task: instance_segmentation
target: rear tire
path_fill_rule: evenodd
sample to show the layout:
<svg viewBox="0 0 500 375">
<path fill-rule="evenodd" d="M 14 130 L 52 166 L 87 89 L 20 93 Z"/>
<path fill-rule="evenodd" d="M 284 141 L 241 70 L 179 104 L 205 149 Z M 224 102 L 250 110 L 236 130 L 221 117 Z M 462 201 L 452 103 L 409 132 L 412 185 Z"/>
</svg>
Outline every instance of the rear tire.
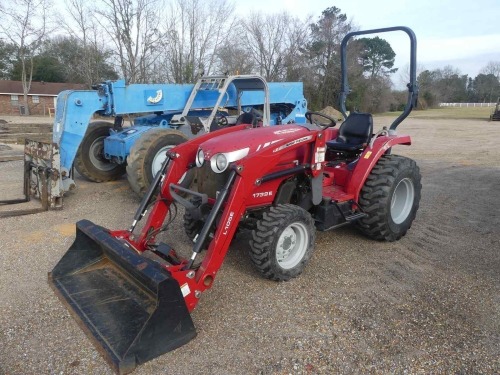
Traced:
<svg viewBox="0 0 500 375">
<path fill-rule="evenodd" d="M 313 218 L 307 211 L 298 206 L 290 204 L 280 204 L 265 211 L 262 217 L 256 224 L 256 229 L 252 231 L 252 240 L 250 240 L 250 258 L 257 270 L 266 278 L 278 281 L 286 281 L 301 274 L 310 258 L 314 249 L 315 237 L 315 230 Z"/>
<path fill-rule="evenodd" d="M 158 128 L 149 130 L 140 137 L 131 148 L 130 153 L 127 159 L 127 166 L 126 168 L 128 181 L 134 192 L 143 197 L 153 180 L 155 175 L 160 169 L 162 164 L 166 157 L 166 152 L 177 145 L 185 142 L 189 139 L 182 132 L 171 129 Z M 191 169 L 182 180 L 182 185 L 187 188 L 191 183 L 195 172 Z"/>
<path fill-rule="evenodd" d="M 414 160 L 396 155 L 383 155 L 370 173 L 361 191 L 358 205 L 368 216 L 357 221 L 358 228 L 366 235 L 377 240 L 396 241 L 406 234 L 416 216 L 421 196 L 421 177 L 419 168 Z"/>
<path fill-rule="evenodd" d="M 124 164 L 117 164 L 110 161 L 104 157 L 104 139 L 110 135 L 110 129 L 114 128 L 111 123 L 104 121 L 97 121 L 89 124 L 87 131 L 78 149 L 75 159 L 74 165 L 79 174 L 91 181 L 96 182 L 112 181 L 120 178 L 126 172 L 126 168 Z"/>
</svg>

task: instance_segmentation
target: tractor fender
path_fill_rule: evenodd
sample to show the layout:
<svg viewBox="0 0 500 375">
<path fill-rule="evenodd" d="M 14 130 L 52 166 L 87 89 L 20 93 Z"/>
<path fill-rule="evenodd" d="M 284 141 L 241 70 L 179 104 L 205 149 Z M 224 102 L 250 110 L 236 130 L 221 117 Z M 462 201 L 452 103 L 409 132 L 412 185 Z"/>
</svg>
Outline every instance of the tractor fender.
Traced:
<svg viewBox="0 0 500 375">
<path fill-rule="evenodd" d="M 377 138 L 371 147 L 367 147 L 360 156 L 353 171 L 346 188 L 347 193 L 352 194 L 356 202 L 358 201 L 360 192 L 365 182 L 372 170 L 379 160 L 381 156 L 385 154 L 389 149 L 398 144 L 407 145 L 411 145 L 411 139 L 409 135 L 403 135 L 399 136 L 382 136 Z"/>
</svg>

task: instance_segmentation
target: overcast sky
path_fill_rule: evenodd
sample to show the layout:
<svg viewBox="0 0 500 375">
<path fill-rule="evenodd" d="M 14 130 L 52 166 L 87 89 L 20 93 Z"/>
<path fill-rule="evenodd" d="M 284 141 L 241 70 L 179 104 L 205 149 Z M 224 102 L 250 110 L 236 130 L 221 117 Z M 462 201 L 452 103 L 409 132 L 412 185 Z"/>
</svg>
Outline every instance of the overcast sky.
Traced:
<svg viewBox="0 0 500 375">
<path fill-rule="evenodd" d="M 259 10 L 266 13 L 276 13 L 285 10 L 301 19 L 305 19 L 307 15 L 313 15 L 313 20 L 317 20 L 323 10 L 331 6 L 336 6 L 361 29 L 368 29 L 395 26 L 407 26 L 413 29 L 417 37 L 417 64 L 429 69 L 441 68 L 448 64 L 473 77 L 490 61 L 500 61 L 500 0 L 330 0 L 235 0 L 237 12 L 241 14 Z M 379 35 L 390 43 L 397 55 L 396 66 L 402 68 L 407 67 L 409 52 L 408 36 L 401 32 Z"/>
</svg>

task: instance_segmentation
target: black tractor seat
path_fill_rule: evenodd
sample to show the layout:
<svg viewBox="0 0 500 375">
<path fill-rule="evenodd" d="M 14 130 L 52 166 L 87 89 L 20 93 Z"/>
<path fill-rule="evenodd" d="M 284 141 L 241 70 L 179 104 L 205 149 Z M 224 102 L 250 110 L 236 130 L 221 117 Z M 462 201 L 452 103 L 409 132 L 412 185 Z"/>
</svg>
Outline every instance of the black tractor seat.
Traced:
<svg viewBox="0 0 500 375">
<path fill-rule="evenodd" d="M 363 148 L 368 144 L 373 133 L 373 119 L 371 114 L 366 113 L 352 112 L 346 119 L 339 128 L 339 132 L 336 139 L 326 142 L 327 148 L 328 150 L 342 152 L 351 152 L 359 150 Z"/>
</svg>

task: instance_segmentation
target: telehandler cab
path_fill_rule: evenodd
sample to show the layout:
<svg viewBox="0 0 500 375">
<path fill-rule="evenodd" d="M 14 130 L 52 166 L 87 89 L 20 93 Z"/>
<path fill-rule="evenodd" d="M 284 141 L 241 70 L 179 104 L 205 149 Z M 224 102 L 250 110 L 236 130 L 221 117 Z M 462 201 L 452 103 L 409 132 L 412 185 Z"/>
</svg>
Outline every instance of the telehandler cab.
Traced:
<svg viewBox="0 0 500 375">
<path fill-rule="evenodd" d="M 342 85 L 341 108 L 346 120 L 336 129 L 334 119 L 319 113 L 309 112 L 307 125 L 290 124 L 271 127 L 255 127 L 249 124 L 242 124 L 205 134 L 168 150 L 166 160 L 140 205 L 129 229 L 112 231 L 86 220 L 78 221 L 75 242 L 49 275 L 49 283 L 118 372 L 130 372 L 138 365 L 184 344 L 197 335 L 190 315 L 204 291 L 211 288 L 237 230 L 252 229 L 252 238 L 249 244 L 250 260 L 264 277 L 274 280 L 288 280 L 300 274 L 313 254 L 316 230 L 325 231 L 353 222 L 364 234 L 377 240 L 395 241 L 405 235 L 413 222 L 419 205 L 421 186 L 419 169 L 413 160 L 392 154 L 393 146 L 411 144 L 410 136 L 396 134 L 396 127 L 411 111 L 416 102 L 418 91 L 415 78 L 416 56 L 416 37 L 406 26 L 348 33 L 341 44 Z M 373 134 L 372 115 L 364 113 L 352 113 L 346 117 L 345 99 L 349 91 L 345 61 L 347 42 L 352 36 L 397 30 L 407 32 L 411 42 L 411 74 L 408 99 L 405 110 L 390 127 Z M 191 257 L 183 258 L 169 245 L 156 239 L 159 234 L 168 229 L 178 205 L 185 206 L 184 229 L 194 243 Z M 198 168 L 198 188 L 195 192 L 176 183 L 190 169 Z M 138 223 L 143 217 L 146 221 L 139 231 Z"/>
</svg>

